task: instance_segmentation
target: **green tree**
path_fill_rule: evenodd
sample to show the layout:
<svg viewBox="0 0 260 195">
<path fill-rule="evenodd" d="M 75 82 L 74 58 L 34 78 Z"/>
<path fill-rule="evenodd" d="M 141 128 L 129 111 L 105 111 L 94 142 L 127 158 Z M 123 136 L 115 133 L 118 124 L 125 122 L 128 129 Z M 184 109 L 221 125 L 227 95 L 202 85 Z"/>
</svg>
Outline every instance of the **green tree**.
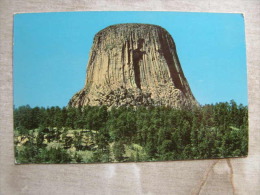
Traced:
<svg viewBox="0 0 260 195">
<path fill-rule="evenodd" d="M 68 127 L 74 129 L 75 129 L 75 124 L 74 124 L 76 116 L 76 108 L 70 107 L 68 107 L 67 110 L 67 114 L 66 127 Z"/>
<path fill-rule="evenodd" d="M 122 142 L 118 141 L 119 142 L 115 142 L 113 146 L 113 151 L 115 159 L 120 162 L 124 160 L 124 156 L 125 150 L 124 144 Z"/>
</svg>

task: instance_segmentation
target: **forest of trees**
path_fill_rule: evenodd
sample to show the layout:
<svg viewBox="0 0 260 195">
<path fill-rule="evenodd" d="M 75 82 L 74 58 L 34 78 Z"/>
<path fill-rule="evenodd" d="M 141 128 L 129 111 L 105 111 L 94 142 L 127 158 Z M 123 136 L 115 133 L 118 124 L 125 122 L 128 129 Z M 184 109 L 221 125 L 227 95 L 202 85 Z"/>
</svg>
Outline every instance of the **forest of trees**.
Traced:
<svg viewBox="0 0 260 195">
<path fill-rule="evenodd" d="M 180 110 L 167 107 L 123 107 L 108 109 L 104 106 L 98 107 L 87 106 L 78 108 L 66 107 L 61 108 L 57 107 L 50 107 L 50 108 L 23 106 L 14 109 L 15 149 L 16 159 L 17 163 L 82 163 L 105 162 L 142 161 L 176 160 L 189 159 L 199 159 L 246 156 L 248 151 L 248 111 L 247 106 L 238 105 L 233 100 L 228 103 L 221 103 L 206 105 L 189 110 Z"/>
</svg>

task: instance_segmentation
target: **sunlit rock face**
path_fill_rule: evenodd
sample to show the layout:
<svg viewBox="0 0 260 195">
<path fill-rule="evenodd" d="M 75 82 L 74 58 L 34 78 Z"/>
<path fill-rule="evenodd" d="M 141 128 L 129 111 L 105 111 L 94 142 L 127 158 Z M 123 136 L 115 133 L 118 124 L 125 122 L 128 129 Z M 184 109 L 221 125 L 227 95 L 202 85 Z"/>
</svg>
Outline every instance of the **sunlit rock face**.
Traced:
<svg viewBox="0 0 260 195">
<path fill-rule="evenodd" d="M 84 88 L 74 95 L 69 102 L 69 106 L 75 107 L 89 105 L 94 106 L 101 105 L 105 105 L 109 107 L 114 106 L 135 106 L 142 105 L 147 106 L 152 105 L 157 106 L 159 105 L 177 108 L 190 108 L 198 105 L 192 93 L 181 67 L 177 54 L 175 44 L 170 34 L 160 26 L 144 24 L 118 24 L 106 28 L 97 33 L 94 38 L 93 45 L 91 49 L 87 69 L 87 75 Z"/>
</svg>

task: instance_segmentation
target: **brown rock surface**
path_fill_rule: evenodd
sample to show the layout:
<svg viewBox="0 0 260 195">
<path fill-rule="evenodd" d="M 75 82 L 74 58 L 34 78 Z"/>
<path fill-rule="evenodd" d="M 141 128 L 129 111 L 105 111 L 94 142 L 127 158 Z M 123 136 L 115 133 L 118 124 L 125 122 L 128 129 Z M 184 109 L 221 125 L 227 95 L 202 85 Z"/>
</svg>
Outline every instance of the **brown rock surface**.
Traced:
<svg viewBox="0 0 260 195">
<path fill-rule="evenodd" d="M 90 105 L 94 106 L 98 105 L 117 106 L 129 105 L 133 106 L 144 105 L 161 105 L 179 108 L 189 108 L 198 104 L 193 95 L 181 67 L 176 51 L 175 44 L 170 34 L 160 26 L 144 24 L 119 24 L 105 28 L 96 34 L 90 54 L 88 65 L 86 82 L 84 88 L 74 95 L 69 102 L 69 106 L 77 107 L 79 106 Z"/>
</svg>

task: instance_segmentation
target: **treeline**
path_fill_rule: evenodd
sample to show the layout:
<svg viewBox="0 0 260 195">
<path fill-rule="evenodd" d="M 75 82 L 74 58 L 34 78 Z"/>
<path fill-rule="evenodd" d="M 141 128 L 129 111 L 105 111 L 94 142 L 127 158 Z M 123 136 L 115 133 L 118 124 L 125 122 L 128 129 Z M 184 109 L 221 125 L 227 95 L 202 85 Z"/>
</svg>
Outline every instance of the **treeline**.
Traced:
<svg viewBox="0 0 260 195">
<path fill-rule="evenodd" d="M 98 132 L 92 137 L 94 142 L 97 147 L 89 148 L 78 148 L 78 150 L 89 150 L 94 152 L 94 162 L 126 161 L 144 161 L 167 160 L 194 159 L 214 158 L 240 156 L 247 155 L 248 139 L 248 110 L 246 106 L 241 105 L 237 105 L 235 101 L 206 105 L 190 110 L 179 110 L 167 107 L 139 107 L 135 108 L 129 107 L 125 107 L 113 108 L 109 110 L 104 106 L 98 107 L 93 107 L 89 106 L 77 108 L 65 108 L 54 107 L 46 108 L 23 106 L 14 109 L 14 129 L 21 135 L 27 135 L 31 129 L 40 129 L 41 135 L 48 134 L 53 131 L 53 137 L 67 129 L 94 130 Z M 134 157 L 126 157 L 126 147 L 134 144 L 141 146 L 145 155 L 141 155 L 137 152 Z M 54 158 L 66 159 L 58 162 L 69 162 L 70 160 L 66 153 L 65 147 L 58 151 L 52 151 Z M 41 143 L 43 143 L 44 136 L 38 141 L 38 148 L 44 147 Z M 76 141 L 81 142 L 80 134 Z M 58 135 L 57 140 L 61 139 Z M 48 151 L 43 152 L 48 153 Z"/>
</svg>

